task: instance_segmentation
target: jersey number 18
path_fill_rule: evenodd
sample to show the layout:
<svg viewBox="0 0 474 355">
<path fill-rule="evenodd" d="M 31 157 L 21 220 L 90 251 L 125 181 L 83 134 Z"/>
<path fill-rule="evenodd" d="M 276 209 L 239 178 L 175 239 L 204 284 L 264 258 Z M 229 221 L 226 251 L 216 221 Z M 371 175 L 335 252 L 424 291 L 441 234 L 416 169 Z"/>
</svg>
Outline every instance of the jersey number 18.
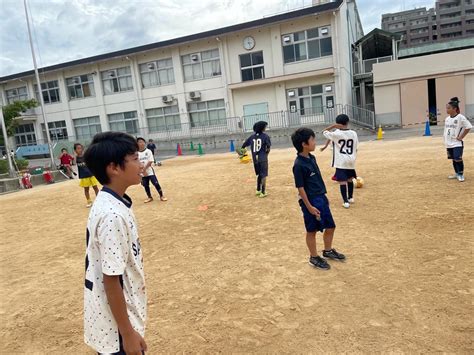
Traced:
<svg viewBox="0 0 474 355">
<path fill-rule="evenodd" d="M 253 139 L 253 153 L 256 153 L 260 151 L 262 146 L 262 141 L 259 137 L 258 139 Z"/>
</svg>

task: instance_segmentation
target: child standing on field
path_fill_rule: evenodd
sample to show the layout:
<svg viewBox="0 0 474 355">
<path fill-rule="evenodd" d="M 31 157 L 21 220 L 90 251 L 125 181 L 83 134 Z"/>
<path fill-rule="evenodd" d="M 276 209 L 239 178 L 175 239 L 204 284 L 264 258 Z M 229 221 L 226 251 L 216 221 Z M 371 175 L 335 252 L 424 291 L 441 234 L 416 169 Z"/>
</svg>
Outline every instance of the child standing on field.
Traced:
<svg viewBox="0 0 474 355">
<path fill-rule="evenodd" d="M 344 255 L 336 251 L 332 246 L 334 234 L 336 226 L 329 206 L 329 202 L 326 196 L 326 188 L 315 158 L 311 153 L 315 150 L 316 144 L 315 135 L 314 131 L 308 128 L 300 128 L 294 132 L 291 138 L 294 146 L 298 153 L 294 163 L 293 170 L 295 185 L 298 190 L 299 196 L 299 204 L 303 213 L 306 232 L 306 242 L 310 255 L 309 260 L 309 264 L 316 268 L 325 270 L 329 270 L 330 266 L 324 258 L 341 261 L 346 259 Z M 323 232 L 324 247 L 323 254 L 324 259 L 318 255 L 316 245 L 316 232 Z"/>
<path fill-rule="evenodd" d="M 79 181 L 79 185 L 84 188 L 84 192 L 87 202 L 86 208 L 92 207 L 92 201 L 90 195 L 90 188 L 91 186 L 94 190 L 96 197 L 99 192 L 98 186 L 98 182 L 97 180 L 88 168 L 84 160 L 83 153 L 84 148 L 82 144 L 78 143 L 74 143 L 74 150 L 76 157 L 76 162 L 78 169 Z"/>
<path fill-rule="evenodd" d="M 142 166 L 138 158 L 138 147 L 135 138 L 125 133 L 117 132 L 106 132 L 95 135 L 85 154 L 85 161 L 87 165 L 103 186 L 96 199 L 88 217 L 86 236 L 86 248 L 84 300 L 84 342 L 100 354 L 133 355 L 142 354 L 148 349 L 144 338 L 147 304 L 142 250 L 136 220 L 131 208 L 132 201 L 126 192 L 129 186 L 140 184 L 141 178 Z"/>
</svg>

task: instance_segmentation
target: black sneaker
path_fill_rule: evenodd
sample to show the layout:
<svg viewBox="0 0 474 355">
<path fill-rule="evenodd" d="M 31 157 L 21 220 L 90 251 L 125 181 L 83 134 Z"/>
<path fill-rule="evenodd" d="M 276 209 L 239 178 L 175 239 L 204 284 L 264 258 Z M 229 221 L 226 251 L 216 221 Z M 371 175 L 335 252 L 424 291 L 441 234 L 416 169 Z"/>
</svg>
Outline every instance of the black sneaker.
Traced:
<svg viewBox="0 0 474 355">
<path fill-rule="evenodd" d="M 326 259 L 327 258 L 335 260 L 344 261 L 346 258 L 344 254 L 337 252 L 334 248 L 328 251 L 324 250 L 323 251 L 323 255 Z"/>
<path fill-rule="evenodd" d="M 328 264 L 326 260 L 325 260 L 319 256 L 315 256 L 317 257 L 310 257 L 309 259 L 309 263 L 311 266 L 325 270 L 329 270 L 330 269 L 330 265 Z"/>
</svg>

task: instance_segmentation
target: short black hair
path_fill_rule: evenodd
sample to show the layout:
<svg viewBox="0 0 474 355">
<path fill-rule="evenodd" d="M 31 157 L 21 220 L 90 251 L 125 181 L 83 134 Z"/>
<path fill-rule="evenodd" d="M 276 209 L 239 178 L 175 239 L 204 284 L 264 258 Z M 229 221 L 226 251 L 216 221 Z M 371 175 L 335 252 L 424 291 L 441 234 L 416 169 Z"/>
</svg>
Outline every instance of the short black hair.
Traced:
<svg viewBox="0 0 474 355">
<path fill-rule="evenodd" d="M 339 114 L 336 118 L 336 120 L 335 120 L 337 124 L 346 125 L 347 125 L 349 121 L 349 117 L 345 114 Z"/>
<path fill-rule="evenodd" d="M 61 152 L 66 151 L 67 153 L 67 148 L 63 148 L 62 147 Z"/>
<path fill-rule="evenodd" d="M 106 173 L 107 166 L 111 163 L 121 166 L 123 168 L 125 164 L 125 156 L 136 153 L 138 150 L 137 140 L 132 136 L 126 133 L 120 132 L 105 132 L 96 134 L 84 155 L 86 165 L 97 179 L 102 185 L 109 183 L 111 178 Z"/>
<path fill-rule="evenodd" d="M 455 108 L 459 108 L 460 99 L 459 101 L 458 97 L 452 97 L 449 102 L 448 104 L 452 107 Z"/>
<path fill-rule="evenodd" d="M 264 121 L 259 121 L 254 124 L 253 129 L 255 133 L 261 133 L 265 130 L 268 125 L 268 123 Z"/>
<path fill-rule="evenodd" d="M 300 154 L 303 150 L 303 143 L 309 144 L 308 143 L 308 142 L 311 137 L 315 137 L 315 133 L 312 129 L 304 127 L 298 129 L 293 133 L 291 137 L 293 145 Z"/>
<path fill-rule="evenodd" d="M 80 143 L 75 143 L 73 147 L 74 151 L 75 151 L 78 146 L 84 146 Z"/>
<path fill-rule="evenodd" d="M 142 140 L 145 144 L 146 142 L 146 140 L 142 137 L 137 137 L 136 141 L 139 142 L 137 141 Z"/>
</svg>

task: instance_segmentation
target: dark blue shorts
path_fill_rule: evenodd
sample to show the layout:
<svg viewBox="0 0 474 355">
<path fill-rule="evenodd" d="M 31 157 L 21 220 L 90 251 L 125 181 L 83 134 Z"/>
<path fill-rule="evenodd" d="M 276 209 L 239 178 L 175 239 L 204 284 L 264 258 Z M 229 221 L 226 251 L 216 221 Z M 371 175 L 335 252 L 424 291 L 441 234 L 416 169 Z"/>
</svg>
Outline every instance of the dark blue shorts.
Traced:
<svg viewBox="0 0 474 355">
<path fill-rule="evenodd" d="M 258 162 L 254 162 L 254 166 L 255 172 L 257 176 L 261 176 L 263 178 L 268 176 L 268 161 L 264 161 L 260 162 L 256 161 Z"/>
<path fill-rule="evenodd" d="M 448 159 L 461 160 L 462 160 L 463 150 L 463 146 L 459 147 L 449 148 L 447 148 L 447 155 Z"/>
<path fill-rule="evenodd" d="M 142 185 L 145 186 L 149 186 L 150 181 L 153 185 L 159 185 L 156 175 L 152 174 L 154 175 L 144 176 L 142 178 Z"/>
<path fill-rule="evenodd" d="M 334 220 L 329 207 L 329 202 L 326 195 L 317 195 L 317 196 L 309 198 L 311 205 L 319 210 L 321 214 L 320 213 L 321 220 L 317 220 L 315 216 L 310 213 L 301 199 L 299 201 L 300 206 L 302 210 L 304 219 L 305 227 L 307 232 L 315 232 L 319 231 L 321 232 L 326 229 L 330 229 L 336 227 Z"/>
<path fill-rule="evenodd" d="M 335 180 L 338 181 L 347 181 L 357 177 L 356 171 L 353 169 L 344 169 L 336 168 L 335 176 Z"/>
</svg>

